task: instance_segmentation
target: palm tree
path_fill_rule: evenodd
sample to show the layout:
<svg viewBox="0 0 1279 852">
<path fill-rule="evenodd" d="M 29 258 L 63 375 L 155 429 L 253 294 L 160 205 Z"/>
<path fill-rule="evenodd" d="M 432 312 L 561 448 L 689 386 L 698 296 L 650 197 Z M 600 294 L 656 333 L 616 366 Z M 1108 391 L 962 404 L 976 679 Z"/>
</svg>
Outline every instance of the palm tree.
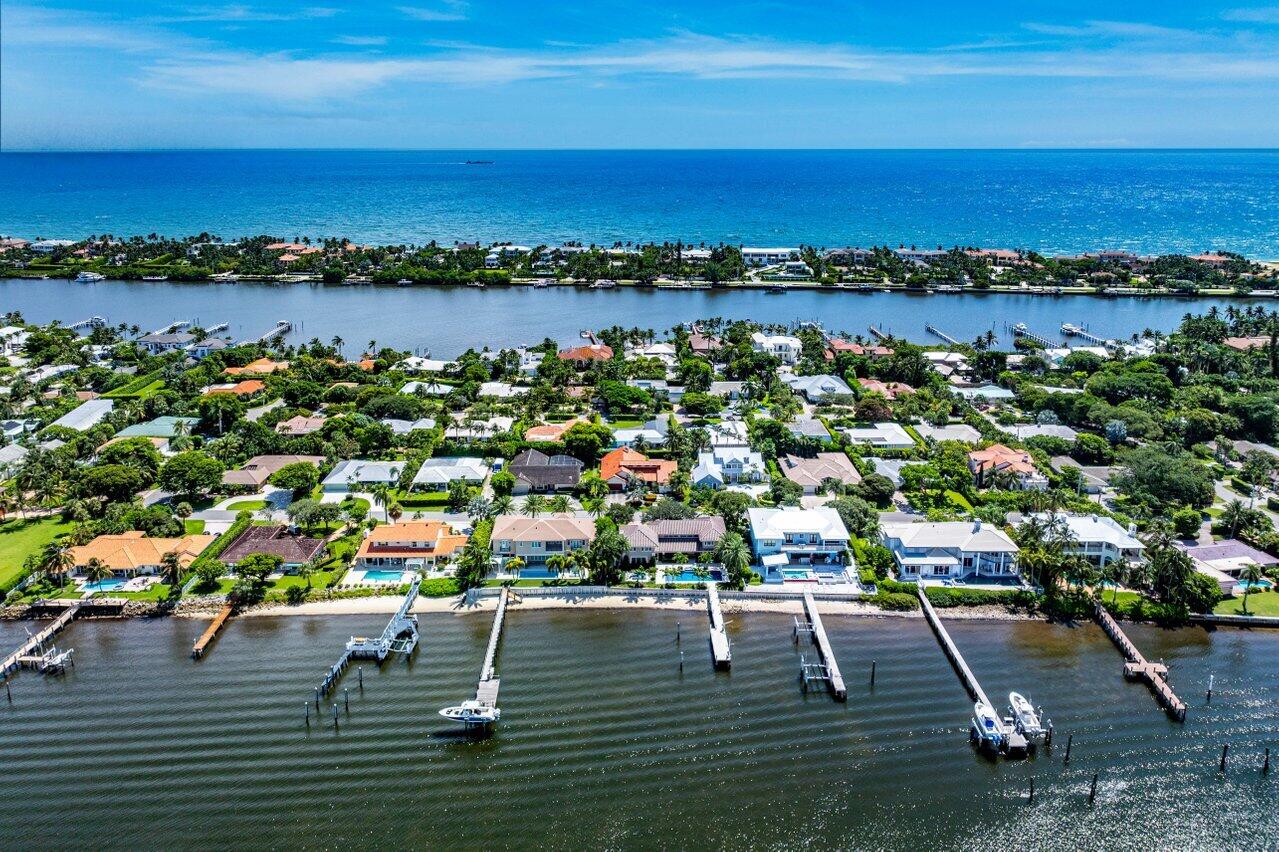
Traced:
<svg viewBox="0 0 1279 852">
<path fill-rule="evenodd" d="M 518 581 L 521 569 L 525 566 L 525 561 L 519 555 L 509 558 L 505 563 L 504 568 L 513 575 Z"/>
<path fill-rule="evenodd" d="M 599 497 L 586 497 L 581 500 L 582 508 L 595 518 L 599 518 L 605 510 L 605 501 Z"/>
<path fill-rule="evenodd" d="M 387 516 L 391 519 L 392 523 L 397 523 L 400 518 L 403 514 L 403 507 L 399 502 L 393 501 L 387 506 L 386 510 Z"/>
<path fill-rule="evenodd" d="M 179 556 L 176 552 L 170 551 L 162 555 L 160 563 L 161 573 L 170 589 L 176 589 L 180 583 L 182 567 Z"/>
<path fill-rule="evenodd" d="M 300 565 L 297 570 L 299 576 L 303 578 L 306 582 L 307 588 L 311 589 L 311 578 L 317 570 L 317 567 L 313 560 L 308 560 Z"/>
<path fill-rule="evenodd" d="M 744 540 L 740 534 L 731 532 L 724 535 L 716 549 L 715 554 L 717 559 L 724 568 L 727 578 L 735 585 L 742 584 L 750 565 L 750 552 Z"/>
<path fill-rule="evenodd" d="M 113 574 L 106 564 L 96 557 L 91 557 L 85 565 L 85 575 L 87 580 L 90 585 L 99 583 L 108 578 Z"/>
<path fill-rule="evenodd" d="M 568 497 L 562 494 L 557 494 L 549 499 L 547 502 L 548 511 L 553 514 L 560 514 L 567 513 L 570 509 L 570 505 Z"/>
<path fill-rule="evenodd" d="M 509 495 L 501 495 L 495 497 L 491 502 L 491 508 L 494 515 L 502 515 L 510 513 L 514 503 L 513 498 Z"/>
<path fill-rule="evenodd" d="M 335 335 L 331 340 L 331 344 L 337 351 L 340 357 L 345 342 L 343 338 Z"/>
<path fill-rule="evenodd" d="M 546 559 L 546 568 L 558 575 L 562 571 L 568 570 L 572 564 L 569 554 L 553 554 Z"/>
<path fill-rule="evenodd" d="M 529 494 L 523 502 L 522 509 L 523 514 L 535 518 L 541 513 L 547 510 L 545 498 L 538 494 Z"/>
<path fill-rule="evenodd" d="M 75 559 L 70 547 L 62 543 L 56 542 L 51 542 L 45 547 L 41 561 L 41 566 L 47 574 L 59 577 L 60 581 L 60 588 L 65 585 L 65 577 L 75 565 Z"/>
<path fill-rule="evenodd" d="M 1220 516 L 1221 523 L 1229 529 L 1229 538 L 1234 538 L 1238 530 L 1248 518 L 1248 511 L 1240 500 L 1236 499 L 1229 502 L 1223 509 Z"/>
<path fill-rule="evenodd" d="M 1260 566 L 1254 563 L 1250 563 L 1243 567 L 1240 574 L 1240 578 L 1243 582 L 1244 591 L 1242 613 L 1245 615 L 1249 614 L 1248 609 L 1248 598 L 1255 584 L 1261 580 L 1262 576 Z"/>
</svg>

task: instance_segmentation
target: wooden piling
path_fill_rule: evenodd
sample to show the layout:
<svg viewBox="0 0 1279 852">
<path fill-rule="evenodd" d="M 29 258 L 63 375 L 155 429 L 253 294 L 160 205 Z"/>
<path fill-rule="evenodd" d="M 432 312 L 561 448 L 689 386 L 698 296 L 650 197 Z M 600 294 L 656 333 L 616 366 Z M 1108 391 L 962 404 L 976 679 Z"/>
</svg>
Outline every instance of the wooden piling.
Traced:
<svg viewBox="0 0 1279 852">
<path fill-rule="evenodd" d="M 1230 745 L 1228 743 L 1223 744 L 1219 765 L 1219 772 L 1223 774 L 1226 770 L 1227 759 Z"/>
<path fill-rule="evenodd" d="M 1068 737 L 1067 749 L 1065 754 L 1064 765 L 1069 765 L 1071 755 L 1071 751 L 1073 743 L 1073 734 L 1069 734 Z"/>
<path fill-rule="evenodd" d="M 1090 791 L 1088 799 L 1089 805 L 1094 804 L 1099 772 L 1094 772 L 1092 779 Z"/>
</svg>

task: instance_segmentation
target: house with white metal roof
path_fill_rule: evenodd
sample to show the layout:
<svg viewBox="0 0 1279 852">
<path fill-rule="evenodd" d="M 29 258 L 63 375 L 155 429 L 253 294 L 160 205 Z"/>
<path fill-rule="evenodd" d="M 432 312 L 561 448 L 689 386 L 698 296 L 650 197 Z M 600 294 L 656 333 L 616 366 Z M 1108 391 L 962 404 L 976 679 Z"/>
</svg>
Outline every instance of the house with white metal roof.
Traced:
<svg viewBox="0 0 1279 852">
<path fill-rule="evenodd" d="M 898 579 L 903 581 L 992 580 L 1009 580 L 1017 577 L 1016 556 L 1020 548 L 998 527 L 976 520 L 971 522 L 965 521 L 925 523 L 883 523 L 881 537 L 882 543 L 893 553 Z"/>
</svg>

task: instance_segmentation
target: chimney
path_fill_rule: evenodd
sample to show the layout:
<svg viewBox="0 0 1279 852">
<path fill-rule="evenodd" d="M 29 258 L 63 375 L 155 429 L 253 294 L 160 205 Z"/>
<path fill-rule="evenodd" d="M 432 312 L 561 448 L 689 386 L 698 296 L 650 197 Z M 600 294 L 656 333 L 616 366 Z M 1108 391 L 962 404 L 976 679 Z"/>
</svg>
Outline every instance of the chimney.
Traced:
<svg viewBox="0 0 1279 852">
<path fill-rule="evenodd" d="M 1127 528 L 1128 535 L 1135 537 L 1137 532 L 1136 523 L 1130 522 Z"/>
<path fill-rule="evenodd" d="M 980 532 L 982 528 L 982 523 L 981 519 L 975 519 L 973 526 L 973 532 Z"/>
</svg>

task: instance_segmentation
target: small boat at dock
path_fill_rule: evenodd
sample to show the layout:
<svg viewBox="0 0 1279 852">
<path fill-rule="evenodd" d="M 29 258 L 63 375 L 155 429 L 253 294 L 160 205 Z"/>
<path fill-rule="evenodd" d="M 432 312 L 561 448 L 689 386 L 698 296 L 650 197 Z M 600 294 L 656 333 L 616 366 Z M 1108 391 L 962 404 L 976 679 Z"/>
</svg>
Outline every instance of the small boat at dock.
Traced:
<svg viewBox="0 0 1279 852">
<path fill-rule="evenodd" d="M 106 276 L 100 273 L 89 271 L 81 271 L 74 280 L 78 283 L 94 283 L 106 280 Z"/>
<path fill-rule="evenodd" d="M 1047 731 L 1030 701 L 1017 692 L 1010 692 L 1009 700 L 1013 726 L 1019 732 L 1031 743 L 1037 743 L 1044 740 L 1047 735 Z"/>
<path fill-rule="evenodd" d="M 974 714 L 972 718 L 970 735 L 979 745 L 997 751 L 1001 750 L 1004 744 L 1004 728 L 1002 722 L 993 709 L 986 703 L 978 700 L 974 705 Z"/>
<path fill-rule="evenodd" d="M 500 710 L 477 700 L 468 700 L 459 705 L 444 708 L 438 712 L 444 718 L 463 723 L 468 726 L 479 726 L 492 725 L 500 719 Z"/>
</svg>

